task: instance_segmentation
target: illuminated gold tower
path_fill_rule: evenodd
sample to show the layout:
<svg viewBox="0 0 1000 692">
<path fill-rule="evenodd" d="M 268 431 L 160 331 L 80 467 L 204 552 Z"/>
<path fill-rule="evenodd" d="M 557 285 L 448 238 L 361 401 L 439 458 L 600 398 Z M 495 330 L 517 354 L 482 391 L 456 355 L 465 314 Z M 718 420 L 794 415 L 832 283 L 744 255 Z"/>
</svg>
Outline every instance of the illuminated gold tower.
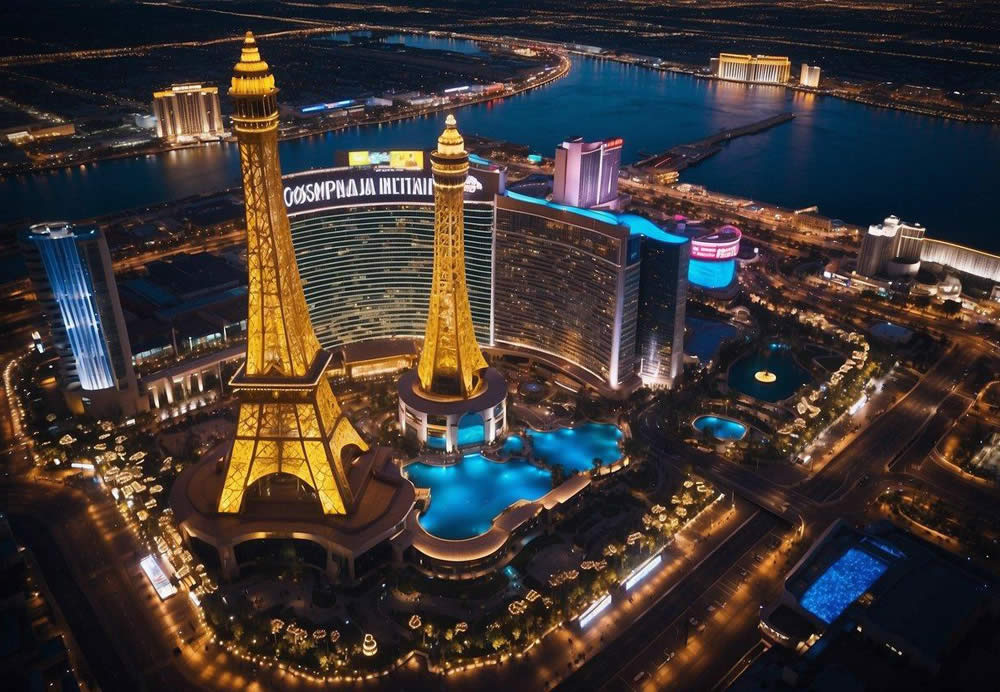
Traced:
<svg viewBox="0 0 1000 692">
<path fill-rule="evenodd" d="M 434 184 L 435 224 L 433 274 L 425 336 L 417 368 L 403 374 L 398 383 L 400 428 L 405 434 L 412 433 L 429 448 L 451 453 L 461 448 L 493 443 L 505 428 L 507 383 L 499 371 L 488 366 L 477 342 L 472 321 L 466 280 L 464 242 L 464 194 L 469 171 L 469 159 L 453 115 L 447 115 L 445 127 L 430 157 Z"/>
<path fill-rule="evenodd" d="M 449 114 L 446 119 L 446 127 L 438 139 L 437 149 L 431 153 L 435 207 L 435 231 L 432 287 L 424 341 L 418 365 L 419 383 L 425 392 L 441 396 L 456 396 L 467 398 L 476 393 L 480 385 L 479 372 L 488 367 L 476 340 L 470 309 L 466 280 L 464 248 L 464 188 L 469 169 L 468 155 L 464 148 L 464 141 L 457 129 L 455 117 Z"/>
<path fill-rule="evenodd" d="M 246 215 L 248 276 L 248 332 L 246 362 L 231 381 L 240 401 L 237 428 L 218 505 L 219 512 L 232 513 L 240 511 L 247 488 L 266 475 L 282 473 L 294 475 L 316 491 L 325 514 L 346 514 L 355 502 L 341 451 L 349 444 L 363 451 L 368 447 L 341 410 L 324 374 L 332 354 L 320 348 L 310 321 L 292 245 L 289 223 L 282 197 L 282 183 L 277 147 L 278 110 L 274 77 L 259 54 L 254 36 L 248 31 L 229 91 L 234 103 L 233 123 L 239 144 Z"/>
</svg>

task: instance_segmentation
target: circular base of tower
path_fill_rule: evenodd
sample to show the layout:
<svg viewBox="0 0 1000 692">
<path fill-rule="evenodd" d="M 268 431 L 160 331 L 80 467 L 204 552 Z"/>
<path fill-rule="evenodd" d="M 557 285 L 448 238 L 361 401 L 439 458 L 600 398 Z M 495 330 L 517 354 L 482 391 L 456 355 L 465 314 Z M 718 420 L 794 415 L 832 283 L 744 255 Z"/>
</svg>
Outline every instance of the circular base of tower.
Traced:
<svg viewBox="0 0 1000 692">
<path fill-rule="evenodd" d="M 392 540 L 415 518 L 416 493 L 412 483 L 401 474 L 389 448 L 377 447 L 366 452 L 352 463 L 346 472 L 357 501 L 346 515 L 325 515 L 318 499 L 292 495 L 285 492 L 287 483 L 279 482 L 265 493 L 245 494 L 239 513 L 219 513 L 218 504 L 225 476 L 220 465 L 209 461 L 188 465 L 174 483 L 169 500 L 180 532 L 189 548 L 207 563 L 212 561 L 225 580 L 239 579 L 241 567 L 253 566 L 256 554 L 276 541 L 310 545 L 305 554 L 320 557 L 306 562 L 323 571 L 334 581 L 353 582 L 357 575 L 355 562 L 364 555 L 363 565 L 369 565 L 391 553 L 393 559 L 402 560 Z M 296 478 L 273 474 L 283 481 Z"/>
<path fill-rule="evenodd" d="M 506 408 L 507 384 L 504 375 L 494 368 L 488 368 L 482 371 L 483 386 L 475 396 L 466 399 L 429 396 L 421 390 L 417 370 L 409 370 L 402 375 L 398 382 L 399 406 L 398 410 L 400 429 L 403 434 L 412 434 L 430 449 L 448 453 L 464 448 L 489 444 L 496 440 L 506 428 Z"/>
</svg>

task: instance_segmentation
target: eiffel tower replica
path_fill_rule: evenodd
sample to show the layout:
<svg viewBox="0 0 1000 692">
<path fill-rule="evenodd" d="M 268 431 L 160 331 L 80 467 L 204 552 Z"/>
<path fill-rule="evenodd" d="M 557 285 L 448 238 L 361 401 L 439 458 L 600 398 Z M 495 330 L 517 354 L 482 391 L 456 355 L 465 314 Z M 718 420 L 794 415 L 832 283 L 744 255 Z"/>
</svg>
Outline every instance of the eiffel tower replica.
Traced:
<svg viewBox="0 0 1000 692">
<path fill-rule="evenodd" d="M 240 59 L 236 65 L 229 92 L 234 103 L 233 126 L 239 143 L 247 234 L 248 294 L 247 350 L 245 363 L 230 382 L 240 402 L 236 435 L 227 459 L 225 479 L 217 505 L 219 513 L 239 513 L 247 490 L 260 479 L 273 474 L 291 474 L 315 491 L 325 515 L 342 515 L 351 511 L 355 501 L 342 451 L 351 444 L 363 453 L 369 448 L 342 411 L 324 374 L 332 355 L 320 347 L 311 324 L 291 240 L 290 227 L 282 195 L 283 186 L 277 150 L 278 109 L 274 76 L 261 58 L 252 32 L 246 34 Z"/>
<path fill-rule="evenodd" d="M 471 314 L 466 279 L 464 245 L 464 190 L 469 171 L 469 159 L 454 116 L 449 114 L 436 148 L 430 155 L 434 189 L 435 217 L 434 256 L 430 300 L 424 340 L 416 370 L 404 374 L 399 383 L 399 413 L 401 431 L 413 433 L 430 448 L 452 453 L 459 448 L 492 442 L 505 427 L 506 382 L 499 371 L 489 368 L 476 339 Z"/>
</svg>

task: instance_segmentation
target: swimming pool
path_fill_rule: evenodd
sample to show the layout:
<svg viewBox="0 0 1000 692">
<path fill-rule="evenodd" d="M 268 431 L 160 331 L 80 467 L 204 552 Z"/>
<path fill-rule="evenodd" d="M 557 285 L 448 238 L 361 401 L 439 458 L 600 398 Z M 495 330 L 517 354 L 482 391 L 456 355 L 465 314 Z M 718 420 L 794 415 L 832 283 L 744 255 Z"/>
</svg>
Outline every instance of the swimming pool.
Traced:
<svg viewBox="0 0 1000 692">
<path fill-rule="evenodd" d="M 801 606 L 827 624 L 831 623 L 852 603 L 875 583 L 887 569 L 887 564 L 865 552 L 856 548 L 850 548 L 819 577 L 806 591 L 800 601 Z"/>
<path fill-rule="evenodd" d="M 431 535 L 450 540 L 461 540 L 482 534 L 490 529 L 494 518 L 502 511 L 519 500 L 534 501 L 552 489 L 552 476 L 550 471 L 539 468 L 522 459 L 513 459 L 506 462 L 491 462 L 478 453 L 462 457 L 459 463 L 449 466 L 437 466 L 418 463 L 407 465 L 403 471 L 417 487 L 430 489 L 431 498 L 429 508 L 418 517 L 419 524 Z"/>
<path fill-rule="evenodd" d="M 567 473 L 592 470 L 593 466 L 592 459 L 599 458 L 603 465 L 609 465 L 619 460 L 623 456 L 618 444 L 624 435 L 616 425 L 609 423 L 591 423 L 580 424 L 574 428 L 562 428 L 557 430 L 543 432 L 530 429 L 525 432 L 532 440 L 534 457 L 549 464 L 559 466 Z"/>
<path fill-rule="evenodd" d="M 792 395 L 803 385 L 811 381 L 810 373 L 798 364 L 788 345 L 775 342 L 770 344 L 766 348 L 737 360 L 729 370 L 728 382 L 730 387 L 755 398 L 772 403 L 784 400 Z M 764 370 L 775 375 L 774 381 L 763 380 L 755 376 Z"/>
<path fill-rule="evenodd" d="M 735 420 L 723 417 L 719 417 L 712 415 L 702 415 L 695 419 L 692 424 L 697 430 L 713 436 L 718 440 L 725 441 L 741 440 L 746 434 L 747 430 L 747 426 Z"/>
<path fill-rule="evenodd" d="M 501 449 L 501 454 L 507 456 L 519 454 L 523 451 L 524 443 L 522 438 L 518 435 L 510 435 L 504 442 Z"/>
<path fill-rule="evenodd" d="M 687 332 L 684 347 L 686 353 L 697 357 L 702 364 L 714 359 L 723 343 L 739 336 L 740 330 L 729 323 L 693 317 L 688 317 L 685 322 Z"/>
</svg>

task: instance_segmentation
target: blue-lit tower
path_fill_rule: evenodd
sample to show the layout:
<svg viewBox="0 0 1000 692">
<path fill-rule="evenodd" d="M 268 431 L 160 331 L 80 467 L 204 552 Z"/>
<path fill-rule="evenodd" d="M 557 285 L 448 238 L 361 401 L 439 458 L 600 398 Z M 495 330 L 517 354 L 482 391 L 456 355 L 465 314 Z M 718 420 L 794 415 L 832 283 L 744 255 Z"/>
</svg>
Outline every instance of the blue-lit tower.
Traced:
<svg viewBox="0 0 1000 692">
<path fill-rule="evenodd" d="M 99 415 L 134 413 L 137 406 L 138 388 L 128 339 L 107 243 L 99 228 L 92 226 L 74 227 L 64 221 L 32 225 L 21 238 L 30 278 L 48 327 L 49 344 L 58 356 L 59 381 L 72 407 L 78 410 L 87 409 Z"/>
</svg>

